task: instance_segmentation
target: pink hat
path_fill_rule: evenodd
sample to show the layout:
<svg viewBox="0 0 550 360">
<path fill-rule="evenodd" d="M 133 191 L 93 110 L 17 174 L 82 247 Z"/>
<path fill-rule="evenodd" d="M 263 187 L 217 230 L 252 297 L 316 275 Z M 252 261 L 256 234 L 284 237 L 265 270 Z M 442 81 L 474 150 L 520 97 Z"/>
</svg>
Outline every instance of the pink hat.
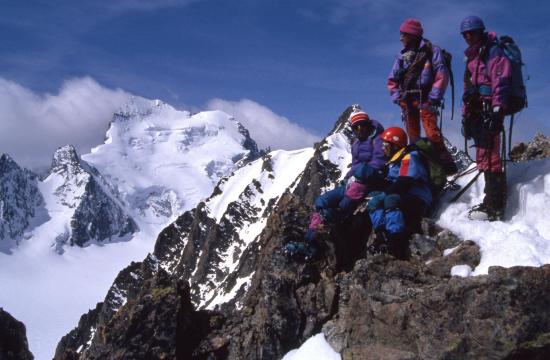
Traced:
<svg viewBox="0 0 550 360">
<path fill-rule="evenodd" d="M 406 19 L 401 25 L 400 28 L 400 32 L 420 37 L 423 35 L 423 29 L 421 24 L 419 20 L 412 18 L 408 18 L 410 19 Z"/>
</svg>

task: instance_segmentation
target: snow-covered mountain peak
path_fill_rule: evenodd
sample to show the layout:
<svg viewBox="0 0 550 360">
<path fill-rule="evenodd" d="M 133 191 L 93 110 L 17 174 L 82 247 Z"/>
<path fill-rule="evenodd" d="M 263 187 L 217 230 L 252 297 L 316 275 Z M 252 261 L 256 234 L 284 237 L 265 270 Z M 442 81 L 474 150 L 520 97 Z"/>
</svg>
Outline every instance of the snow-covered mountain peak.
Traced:
<svg viewBox="0 0 550 360">
<path fill-rule="evenodd" d="M 212 111 L 202 112 L 192 115 L 186 111 L 180 111 L 160 101 L 134 98 L 115 114 L 108 131 L 105 143 L 93 149 L 90 154 L 82 156 L 86 161 L 98 169 L 110 183 L 116 184 L 124 198 L 135 211 L 134 216 L 145 217 L 147 222 L 167 224 L 167 219 L 173 219 L 184 211 L 190 209 L 201 200 L 207 197 L 218 180 L 236 169 L 240 160 L 256 157 L 258 152 L 256 144 L 250 137 L 247 130 L 229 115 L 221 111 Z"/>
<path fill-rule="evenodd" d="M 132 118 L 138 116 L 142 117 L 150 115 L 155 112 L 160 112 L 164 110 L 162 109 L 174 110 L 174 108 L 166 103 L 162 101 L 157 99 L 153 100 L 146 99 L 141 97 L 131 97 L 129 101 L 122 105 L 119 110 L 115 112 L 115 120 L 122 120 Z"/>
<path fill-rule="evenodd" d="M 81 171 L 80 160 L 75 148 L 71 145 L 66 145 L 59 148 L 54 153 L 50 170 L 50 174 L 55 173 L 61 174 L 62 173 L 75 174 Z"/>
</svg>

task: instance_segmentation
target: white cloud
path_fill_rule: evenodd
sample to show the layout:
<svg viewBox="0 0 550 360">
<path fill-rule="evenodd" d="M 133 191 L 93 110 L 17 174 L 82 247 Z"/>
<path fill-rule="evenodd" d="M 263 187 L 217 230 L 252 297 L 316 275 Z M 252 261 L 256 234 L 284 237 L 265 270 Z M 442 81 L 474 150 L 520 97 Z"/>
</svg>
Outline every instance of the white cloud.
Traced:
<svg viewBox="0 0 550 360">
<path fill-rule="evenodd" d="M 53 153 L 57 147 L 72 143 L 80 153 L 89 152 L 90 148 L 102 142 L 113 113 L 131 95 L 119 89 L 114 90 L 103 87 L 90 77 L 67 80 L 57 94 L 37 94 L 15 83 L 0 77 L 0 108 L 2 112 L 0 119 L 0 153 L 9 153 L 20 165 L 31 168 L 42 168 L 48 166 Z"/>
<path fill-rule="evenodd" d="M 285 149 L 289 150 L 313 146 L 314 142 L 319 141 L 321 137 L 294 123 L 282 116 L 276 114 L 268 108 L 253 101 L 246 99 L 241 100 L 237 102 L 226 101 L 221 99 L 213 99 L 208 103 L 207 107 L 212 110 L 221 110 L 233 116 L 247 128 L 250 132 L 251 137 L 257 142 L 260 148 L 271 147 L 272 150 L 277 149 Z"/>
</svg>

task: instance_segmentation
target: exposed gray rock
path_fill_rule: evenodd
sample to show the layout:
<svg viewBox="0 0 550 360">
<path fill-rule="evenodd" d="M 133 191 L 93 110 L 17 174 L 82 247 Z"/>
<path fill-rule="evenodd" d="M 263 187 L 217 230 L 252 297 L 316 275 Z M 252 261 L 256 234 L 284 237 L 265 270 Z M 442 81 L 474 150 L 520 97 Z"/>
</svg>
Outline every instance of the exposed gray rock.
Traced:
<svg viewBox="0 0 550 360">
<path fill-rule="evenodd" d="M 75 149 L 71 144 L 58 148 L 54 154 L 49 176 L 61 177 L 62 182 L 54 192 L 60 203 L 69 208 L 75 208 L 71 219 L 70 234 L 60 234 L 56 239 L 58 251 L 62 252 L 62 246 L 68 243 L 70 245 L 84 246 L 90 242 L 95 241 L 100 242 L 117 240 L 138 230 L 136 223 L 126 212 L 117 192 L 103 178 L 96 169 L 84 161 L 79 159 Z"/>
<path fill-rule="evenodd" d="M 515 161 L 526 161 L 531 160 L 542 159 L 550 157 L 550 137 L 540 133 L 537 133 L 532 141 L 526 144 L 522 142 L 518 144 L 514 145 L 510 152 L 510 157 Z"/>
<path fill-rule="evenodd" d="M 336 225 L 319 237 L 317 243 L 320 253 L 313 262 L 288 261 L 281 250 L 286 242 L 302 239 L 316 198 L 322 189 L 340 177 L 339 169 L 322 157 L 327 142 L 320 142 L 300 178 L 278 201 L 266 218 L 266 225 L 254 244 L 242 251 L 238 268 L 229 276 L 215 265 L 220 253 L 236 238 L 240 223 L 258 218 L 258 213 L 241 200 L 228 207 L 228 217 L 218 223 L 209 217 L 203 204 L 182 216 L 159 236 L 155 249 L 155 258 L 159 267 L 168 270 L 139 278 L 123 305 L 115 307 L 108 320 L 102 322 L 101 338 L 94 337 L 88 350 L 78 355 L 80 359 L 106 358 L 110 352 L 110 358 L 123 359 L 126 353 L 138 358 L 165 356 L 180 359 L 278 359 L 313 335 L 323 331 L 329 342 L 346 359 L 383 359 L 544 358 L 550 347 L 550 268 L 490 268 L 489 275 L 467 278 L 451 277 L 451 268 L 456 265 L 476 266 L 480 260 L 479 248 L 472 242 L 463 240 L 429 220 L 423 223 L 423 231 L 411 240 L 411 261 L 400 261 L 388 255 L 367 256 L 365 246 L 371 227 L 364 213 Z M 197 288 L 211 286 L 216 280 L 227 276 L 226 285 L 240 274 L 254 274 L 248 287 L 239 290 L 234 298 L 216 311 L 197 311 L 190 308 L 181 280 L 191 279 L 190 297 L 196 301 Z M 180 347 L 173 345 L 179 335 L 187 331 L 186 319 L 195 319 L 195 337 Z M 347 122 L 351 107 L 340 117 L 333 131 L 350 132 Z M 159 334 L 169 333 L 161 343 L 150 329 L 158 329 Z M 253 182 L 247 191 L 260 191 Z M 66 347 L 58 353 L 69 353 L 72 347 Z M 136 329 L 143 323 L 146 328 L 141 332 Z"/>
<path fill-rule="evenodd" d="M 36 215 L 40 208 L 44 203 L 43 197 L 38 189 L 36 175 L 25 169 L 23 169 L 7 154 L 0 155 L 0 241 L 3 239 L 14 239 L 22 235 L 29 226 L 32 218 Z"/>
<path fill-rule="evenodd" d="M 26 336 L 26 330 L 24 324 L 14 318 L 7 312 L 0 307 L 0 359 L 5 360 L 32 360 L 34 357 L 28 348 L 28 344 Z"/>
</svg>

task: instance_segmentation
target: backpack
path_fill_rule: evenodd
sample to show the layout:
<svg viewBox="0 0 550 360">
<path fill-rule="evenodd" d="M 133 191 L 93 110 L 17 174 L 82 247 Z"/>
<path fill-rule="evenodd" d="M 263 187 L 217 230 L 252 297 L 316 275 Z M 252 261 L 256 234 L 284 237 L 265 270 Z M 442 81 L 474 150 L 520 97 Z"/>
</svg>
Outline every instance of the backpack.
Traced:
<svg viewBox="0 0 550 360">
<path fill-rule="evenodd" d="M 439 153 L 434 144 L 428 138 L 420 138 L 412 144 L 408 145 L 402 156 L 400 157 L 399 161 L 407 154 L 415 150 L 420 154 L 429 173 L 429 179 L 432 190 L 436 193 L 443 189 L 443 188 L 447 182 L 447 176 L 439 158 Z"/>
<path fill-rule="evenodd" d="M 521 52 L 518 46 L 510 36 L 504 35 L 499 37 L 497 44 L 503 51 L 504 55 L 510 60 L 512 69 L 511 74 L 511 88 L 509 101 L 506 115 L 511 115 L 517 113 L 527 106 L 527 98 L 526 89 L 523 78 L 522 71 L 523 62 Z"/>
</svg>

